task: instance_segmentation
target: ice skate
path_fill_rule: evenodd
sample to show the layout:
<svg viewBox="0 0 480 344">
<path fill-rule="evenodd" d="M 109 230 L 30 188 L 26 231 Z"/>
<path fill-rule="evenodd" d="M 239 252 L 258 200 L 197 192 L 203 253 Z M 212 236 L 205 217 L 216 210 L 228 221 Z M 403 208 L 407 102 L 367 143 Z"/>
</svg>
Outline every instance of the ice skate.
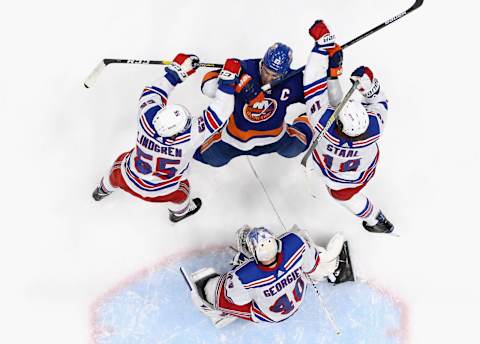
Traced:
<svg viewBox="0 0 480 344">
<path fill-rule="evenodd" d="M 180 221 L 194 214 L 201 208 L 202 202 L 200 198 L 194 198 L 191 203 L 187 212 L 183 215 L 179 216 L 175 215 L 171 210 L 169 216 L 170 221 L 174 222 L 175 223 Z"/>
<path fill-rule="evenodd" d="M 96 201 L 100 201 L 104 198 L 110 195 L 113 192 L 109 192 L 103 189 L 101 185 L 96 187 L 92 194 L 93 199 Z"/>
<path fill-rule="evenodd" d="M 366 221 L 363 221 L 362 225 L 367 231 L 375 233 L 387 233 L 385 234 L 391 233 L 394 229 L 394 225 L 386 219 L 386 218 L 380 210 L 376 218 L 378 220 L 377 224 L 376 224 L 372 226 L 368 225 Z"/>
</svg>

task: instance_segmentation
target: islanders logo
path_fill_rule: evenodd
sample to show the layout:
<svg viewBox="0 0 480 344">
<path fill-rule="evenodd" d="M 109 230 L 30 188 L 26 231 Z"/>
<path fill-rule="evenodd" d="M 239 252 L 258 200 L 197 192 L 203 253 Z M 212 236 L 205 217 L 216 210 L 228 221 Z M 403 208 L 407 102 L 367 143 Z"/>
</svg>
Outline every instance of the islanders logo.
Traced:
<svg viewBox="0 0 480 344">
<path fill-rule="evenodd" d="M 275 99 L 268 98 L 264 98 L 264 100 L 251 105 L 246 104 L 243 109 L 243 114 L 245 118 L 249 121 L 253 123 L 257 123 L 265 121 L 272 117 L 274 115 L 277 108 L 277 103 Z"/>
</svg>

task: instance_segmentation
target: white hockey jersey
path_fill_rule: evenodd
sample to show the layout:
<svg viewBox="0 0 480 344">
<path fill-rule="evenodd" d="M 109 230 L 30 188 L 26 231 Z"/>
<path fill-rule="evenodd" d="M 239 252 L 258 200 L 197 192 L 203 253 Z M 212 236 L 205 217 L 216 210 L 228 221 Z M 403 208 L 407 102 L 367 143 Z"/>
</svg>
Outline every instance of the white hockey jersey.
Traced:
<svg viewBox="0 0 480 344">
<path fill-rule="evenodd" d="M 225 296 L 238 306 L 252 302 L 251 314 L 254 321 L 279 322 L 288 318 L 298 310 L 303 300 L 306 284 L 304 273 L 314 273 L 320 262 L 320 255 L 316 248 L 308 244 L 296 233 L 289 232 L 279 237 L 282 247 L 277 257 L 277 264 L 270 269 L 257 263 L 252 259 L 248 260 L 227 274 L 225 281 Z"/>
<path fill-rule="evenodd" d="M 336 190 L 355 187 L 365 184 L 374 175 L 379 156 L 377 141 L 381 135 L 387 118 L 388 102 L 382 90 L 371 98 L 363 97 L 362 102 L 369 116 L 369 125 L 366 132 L 359 138 L 352 139 L 339 134 L 335 123 L 322 135 L 315 150 L 307 163 L 307 169 L 311 171 L 317 171 L 319 175 L 330 188 Z M 306 100 L 308 119 L 320 134 L 335 110 L 329 103 L 329 88 L 332 84 L 327 85 L 328 54 L 319 51 L 312 51 L 304 73 L 304 91 Z"/>
<path fill-rule="evenodd" d="M 145 88 L 139 100 L 138 123 L 136 146 L 125 158 L 121 166 L 121 172 L 125 181 L 132 190 L 144 197 L 154 197 L 166 195 L 178 189 L 179 181 L 187 179 L 191 160 L 195 151 L 205 139 L 221 128 L 224 122 L 233 111 L 234 101 L 234 96 L 218 89 L 214 100 L 201 116 L 192 115 L 190 128 L 173 139 L 159 137 L 155 131 L 152 121 L 156 113 L 167 104 L 168 96 L 174 86 L 164 77 Z"/>
</svg>

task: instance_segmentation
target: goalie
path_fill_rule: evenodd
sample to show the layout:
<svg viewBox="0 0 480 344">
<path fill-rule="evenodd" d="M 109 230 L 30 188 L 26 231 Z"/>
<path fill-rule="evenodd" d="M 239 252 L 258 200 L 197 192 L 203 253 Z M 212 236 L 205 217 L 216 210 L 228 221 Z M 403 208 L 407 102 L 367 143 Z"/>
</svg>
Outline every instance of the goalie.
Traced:
<svg viewBox="0 0 480 344">
<path fill-rule="evenodd" d="M 234 269 L 220 276 L 213 268 L 204 268 L 188 276 L 182 271 L 192 290 L 191 294 L 193 302 L 202 313 L 209 317 L 214 325 L 218 328 L 225 326 L 238 318 L 255 322 L 266 322 L 273 323 L 282 321 L 293 315 L 301 306 L 308 281 L 318 282 L 326 280 L 335 284 L 354 280 L 347 243 L 341 234 L 337 233 L 330 240 L 326 248 L 316 246 L 307 232 L 294 227 L 286 233 L 277 237 L 269 230 L 263 227 L 252 228 L 246 225 L 237 231 L 237 247 L 239 251 L 233 260 Z"/>
</svg>

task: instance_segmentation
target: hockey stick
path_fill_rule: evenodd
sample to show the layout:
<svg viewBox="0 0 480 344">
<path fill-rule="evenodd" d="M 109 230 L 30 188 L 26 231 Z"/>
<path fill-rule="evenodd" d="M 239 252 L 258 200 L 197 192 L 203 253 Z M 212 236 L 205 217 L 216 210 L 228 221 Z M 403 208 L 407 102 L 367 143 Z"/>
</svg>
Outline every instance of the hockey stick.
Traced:
<svg viewBox="0 0 480 344">
<path fill-rule="evenodd" d="M 255 177 L 261 186 L 270 204 L 276 215 L 278 220 L 282 226 L 285 232 L 287 231 L 286 227 L 283 222 L 276 208 L 267 191 L 265 186 L 262 181 L 259 177 L 248 155 L 246 157 L 249 165 Z"/>
<path fill-rule="evenodd" d="M 189 288 L 191 292 L 195 292 L 196 290 L 193 285 L 193 282 L 191 280 L 183 267 L 180 267 L 180 271 L 184 279 L 184 280 Z"/>
<path fill-rule="evenodd" d="M 348 48 L 350 46 L 367 37 L 375 32 L 380 30 L 384 28 L 410 13 L 418 8 L 423 4 L 424 0 L 416 0 L 414 4 L 409 8 L 405 11 L 393 17 L 362 34 L 342 45 L 342 49 Z M 305 66 L 293 71 L 284 78 L 273 82 L 270 84 L 266 84 L 262 86 L 262 91 L 267 91 L 290 78 L 302 72 L 305 68 Z"/>
<path fill-rule="evenodd" d="M 102 71 L 110 64 L 141 64 L 164 65 L 168 65 L 172 64 L 172 61 L 160 60 L 153 60 L 131 59 L 114 59 L 108 58 L 102 60 L 90 74 L 84 82 L 84 86 L 87 88 L 91 88 L 94 84 Z M 218 68 L 222 68 L 223 66 L 222 64 L 208 63 L 199 63 L 199 67 Z"/>
<path fill-rule="evenodd" d="M 326 124 L 321 133 L 319 133 L 302 159 L 301 163 L 305 168 L 308 159 L 318 144 L 320 139 L 329 129 L 351 96 L 356 89 L 359 83 L 359 80 L 356 80 L 351 87 L 348 92 L 342 100 L 328 120 Z"/>
<path fill-rule="evenodd" d="M 331 325 L 337 335 L 342 334 L 336 323 L 333 317 L 327 308 L 326 304 L 320 292 L 316 286 L 313 281 L 307 274 L 303 274 L 308 281 L 314 289 L 318 299 L 327 319 Z M 284 232 L 288 232 L 273 202 L 270 197 L 268 192 L 251 161 L 247 155 L 247 160 L 252 171 L 255 177 L 261 186 L 265 194 L 279 221 L 283 228 Z M 229 247 L 233 249 L 238 252 L 238 250 L 236 250 L 231 246 Z"/>
</svg>

